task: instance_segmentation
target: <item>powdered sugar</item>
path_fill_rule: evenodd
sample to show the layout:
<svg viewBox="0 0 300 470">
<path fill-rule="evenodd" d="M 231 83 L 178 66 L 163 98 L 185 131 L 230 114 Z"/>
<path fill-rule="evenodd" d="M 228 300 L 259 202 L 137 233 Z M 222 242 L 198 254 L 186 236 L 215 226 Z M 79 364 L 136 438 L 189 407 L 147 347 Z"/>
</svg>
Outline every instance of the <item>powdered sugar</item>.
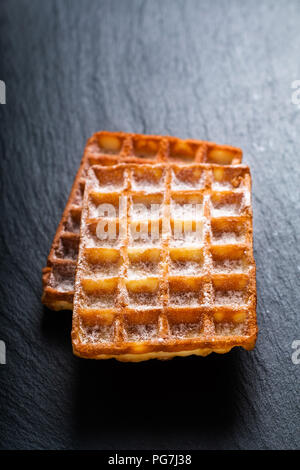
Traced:
<svg viewBox="0 0 300 470">
<path fill-rule="evenodd" d="M 200 304 L 199 299 L 200 293 L 196 291 L 187 291 L 185 292 L 170 292 L 170 296 L 169 301 L 170 305 L 183 306 L 187 305 L 190 306 L 196 306 Z"/>
<path fill-rule="evenodd" d="M 244 291 L 224 290 L 216 290 L 215 295 L 215 302 L 216 304 L 225 305 L 241 305 L 245 304 L 245 295 Z"/>
<path fill-rule="evenodd" d="M 80 328 L 79 333 L 80 341 L 85 344 L 109 343 L 113 341 L 114 329 L 113 325 L 98 325 L 90 326 L 82 324 Z"/>
<path fill-rule="evenodd" d="M 237 335 L 244 335 L 246 331 L 246 327 L 245 323 L 224 322 L 218 322 L 216 323 L 215 324 L 215 333 L 218 335 L 226 336 Z"/>
<path fill-rule="evenodd" d="M 214 260 L 213 265 L 213 267 L 214 271 L 218 272 L 227 273 L 238 272 L 242 272 L 246 271 L 246 267 L 241 259 L 226 259 L 222 260 Z"/>
<path fill-rule="evenodd" d="M 128 341 L 135 341 L 139 342 L 141 341 L 145 341 L 156 338 L 157 336 L 158 331 L 157 326 L 156 324 L 140 324 L 138 325 L 131 325 L 126 327 Z"/>
<path fill-rule="evenodd" d="M 171 262 L 170 267 L 170 273 L 174 275 L 180 275 L 193 276 L 201 274 L 203 271 L 203 264 L 201 263 L 190 261 L 185 261 L 181 262 L 177 261 L 178 262 Z"/>
<path fill-rule="evenodd" d="M 200 324 L 198 323 L 181 323 L 177 324 L 171 324 L 170 327 L 170 331 L 171 335 L 177 338 L 181 339 L 194 337 L 198 337 L 200 333 Z"/>
<path fill-rule="evenodd" d="M 214 231 L 213 234 L 212 240 L 214 244 L 231 244 L 240 243 L 244 241 L 246 237 L 242 234 L 236 232 L 218 231 Z"/>
</svg>

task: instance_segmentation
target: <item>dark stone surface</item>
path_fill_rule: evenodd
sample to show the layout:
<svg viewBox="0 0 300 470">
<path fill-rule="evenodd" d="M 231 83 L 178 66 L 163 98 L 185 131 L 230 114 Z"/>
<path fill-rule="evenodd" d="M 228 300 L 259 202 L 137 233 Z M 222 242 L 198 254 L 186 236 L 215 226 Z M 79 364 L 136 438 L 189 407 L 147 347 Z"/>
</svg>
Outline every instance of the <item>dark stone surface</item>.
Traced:
<svg viewBox="0 0 300 470">
<path fill-rule="evenodd" d="M 291 103 L 291 82 L 300 78 L 299 60 L 300 40 L 300 4 L 297 0 L 255 1 L 90 1 L 2 0 L 0 11 L 0 77 L 7 85 L 7 105 L 0 105 L 1 205 L 1 308 L 0 337 L 7 345 L 7 365 L 0 365 L 0 447 L 8 449 L 122 448 L 287 449 L 300 447 L 299 414 L 299 366 L 292 363 L 292 341 L 300 339 L 299 320 L 299 207 L 299 141 L 300 109 Z M 136 364 L 83 361 L 72 356 L 70 338 L 71 312 L 51 312 L 41 306 L 41 272 L 87 138 L 100 129 L 176 135 L 185 138 L 200 138 L 240 146 L 244 149 L 244 161 L 251 166 L 253 178 L 255 256 L 257 263 L 259 340 L 253 353 L 235 349 L 229 355 Z"/>
</svg>

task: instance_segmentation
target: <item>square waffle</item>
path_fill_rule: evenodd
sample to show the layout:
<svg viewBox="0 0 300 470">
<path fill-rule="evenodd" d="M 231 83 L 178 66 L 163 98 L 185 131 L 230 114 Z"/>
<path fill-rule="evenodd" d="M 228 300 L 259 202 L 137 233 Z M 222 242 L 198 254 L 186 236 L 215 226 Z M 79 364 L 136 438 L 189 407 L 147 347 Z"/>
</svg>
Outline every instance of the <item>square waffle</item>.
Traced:
<svg viewBox="0 0 300 470">
<path fill-rule="evenodd" d="M 88 140 L 80 166 L 74 181 L 72 189 L 61 220 L 55 235 L 47 262 L 47 266 L 43 270 L 43 291 L 42 302 L 48 307 L 54 310 L 73 309 L 74 281 L 78 253 L 80 222 L 81 218 L 83 194 L 88 170 L 91 165 L 98 164 L 109 166 L 122 162 L 141 163 L 176 162 L 189 163 L 198 162 L 215 163 L 224 165 L 239 164 L 242 158 L 242 151 L 237 148 L 219 145 L 207 142 L 194 140 L 182 140 L 175 137 L 149 136 L 143 135 L 120 133 L 100 132 L 95 134 Z"/>
<path fill-rule="evenodd" d="M 152 358 L 167 359 L 175 356 L 200 355 L 204 356 L 212 352 L 225 353 L 235 346 L 253 349 L 257 337 L 255 263 L 253 257 L 252 234 L 251 181 L 249 168 L 243 165 L 227 166 L 200 163 L 184 164 L 162 162 L 149 164 L 126 163 L 108 167 L 97 165 L 90 167 L 87 175 L 83 206 L 78 263 L 76 275 L 72 333 L 73 351 L 78 356 L 97 359 L 115 358 L 122 361 L 140 361 Z"/>
</svg>

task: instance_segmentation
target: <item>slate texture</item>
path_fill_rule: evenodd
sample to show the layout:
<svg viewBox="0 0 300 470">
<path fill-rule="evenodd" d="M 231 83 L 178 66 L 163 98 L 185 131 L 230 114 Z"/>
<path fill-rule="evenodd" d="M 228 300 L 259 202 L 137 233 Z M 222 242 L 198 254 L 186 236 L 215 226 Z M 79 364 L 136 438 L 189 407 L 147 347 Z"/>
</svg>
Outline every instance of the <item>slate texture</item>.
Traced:
<svg viewBox="0 0 300 470">
<path fill-rule="evenodd" d="M 0 11 L 0 79 L 6 82 L 7 105 L 0 105 L 1 216 L 0 313 L 0 339 L 6 343 L 8 364 L 0 366 L 0 448 L 5 449 L 152 449 L 292 449 L 300 447 L 299 388 L 300 365 L 292 362 L 292 341 L 300 340 L 299 177 L 300 108 L 291 103 L 292 82 L 300 78 L 300 2 L 296 0 L 247 0 L 128 1 L 2 0 Z M 245 163 L 251 165 L 253 180 L 255 255 L 257 265 L 259 340 L 253 353 L 235 349 L 229 355 L 136 364 L 84 361 L 72 356 L 70 338 L 71 312 L 51 312 L 41 306 L 41 273 L 87 138 L 100 129 L 176 135 L 183 138 L 200 138 L 243 147 Z"/>
</svg>

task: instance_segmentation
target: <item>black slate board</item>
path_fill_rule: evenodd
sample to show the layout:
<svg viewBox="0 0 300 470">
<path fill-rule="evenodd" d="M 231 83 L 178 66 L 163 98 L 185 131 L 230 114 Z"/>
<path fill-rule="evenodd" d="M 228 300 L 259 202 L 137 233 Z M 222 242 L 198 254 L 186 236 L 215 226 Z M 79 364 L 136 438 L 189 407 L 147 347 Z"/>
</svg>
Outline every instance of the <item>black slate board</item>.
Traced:
<svg viewBox="0 0 300 470">
<path fill-rule="evenodd" d="M 299 414 L 299 366 L 292 362 L 292 341 L 300 340 L 299 259 L 299 141 L 300 109 L 291 102 L 291 83 L 300 77 L 299 59 L 300 41 L 300 4 L 297 0 L 233 1 L 220 0 L 184 1 L 90 1 L 2 0 L 0 11 L 0 79 L 7 83 L 7 105 L 0 105 L 1 145 L 1 263 L 0 296 L 1 308 L 0 339 L 7 343 L 7 365 L 0 365 L 0 446 L 4 449 L 122 449 L 126 448 L 231 449 L 291 449 L 300 447 Z M 41 272 L 87 138 L 99 129 L 178 135 L 183 138 L 199 138 L 240 146 L 244 149 L 244 161 L 251 166 L 253 178 L 255 257 L 257 262 L 259 339 L 255 351 L 234 350 L 229 355 L 136 364 L 83 361 L 72 356 L 70 338 L 71 312 L 51 312 L 41 306 Z"/>
</svg>

